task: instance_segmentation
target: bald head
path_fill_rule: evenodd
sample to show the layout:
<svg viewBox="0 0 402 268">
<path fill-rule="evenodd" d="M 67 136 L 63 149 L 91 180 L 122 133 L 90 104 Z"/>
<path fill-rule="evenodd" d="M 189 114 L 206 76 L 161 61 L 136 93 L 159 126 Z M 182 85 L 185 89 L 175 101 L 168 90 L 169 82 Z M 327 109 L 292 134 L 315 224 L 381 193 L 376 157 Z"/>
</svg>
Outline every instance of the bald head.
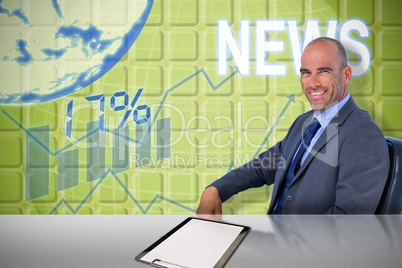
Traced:
<svg viewBox="0 0 402 268">
<path fill-rule="evenodd" d="M 340 68 L 342 68 L 348 65 L 347 57 L 345 48 L 344 47 L 340 42 L 335 39 L 327 37 L 320 37 L 313 40 L 306 46 L 305 51 L 309 46 L 313 46 L 316 44 L 322 43 L 326 43 L 331 46 L 328 47 L 333 47 L 336 52 L 337 52 L 338 56 L 338 63 Z M 332 53 L 335 51 L 328 51 L 328 53 Z"/>
</svg>

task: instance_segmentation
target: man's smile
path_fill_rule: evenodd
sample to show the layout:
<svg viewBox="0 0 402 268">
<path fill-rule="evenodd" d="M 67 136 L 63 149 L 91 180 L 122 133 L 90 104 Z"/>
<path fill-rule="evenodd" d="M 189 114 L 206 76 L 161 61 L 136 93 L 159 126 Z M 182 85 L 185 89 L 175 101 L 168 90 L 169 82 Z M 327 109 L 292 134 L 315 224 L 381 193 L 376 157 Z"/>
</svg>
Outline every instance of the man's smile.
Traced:
<svg viewBox="0 0 402 268">
<path fill-rule="evenodd" d="M 322 90 L 324 91 L 314 92 L 309 92 L 310 95 L 312 99 L 321 99 L 326 91 L 327 90 Z"/>
</svg>

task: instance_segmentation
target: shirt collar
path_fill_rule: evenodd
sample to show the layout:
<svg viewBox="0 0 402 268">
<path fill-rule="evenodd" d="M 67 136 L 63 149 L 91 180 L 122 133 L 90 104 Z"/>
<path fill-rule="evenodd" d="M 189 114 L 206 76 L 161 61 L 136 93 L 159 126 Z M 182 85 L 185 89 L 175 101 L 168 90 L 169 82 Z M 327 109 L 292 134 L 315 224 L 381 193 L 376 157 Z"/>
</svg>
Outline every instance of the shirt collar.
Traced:
<svg viewBox="0 0 402 268">
<path fill-rule="evenodd" d="M 314 111 L 314 118 L 316 118 L 321 125 L 321 127 L 325 129 L 330 122 L 338 113 L 341 109 L 346 103 L 350 98 L 350 94 L 349 94 L 345 97 L 339 102 L 329 108 L 320 114 L 318 116 L 316 111 Z"/>
</svg>

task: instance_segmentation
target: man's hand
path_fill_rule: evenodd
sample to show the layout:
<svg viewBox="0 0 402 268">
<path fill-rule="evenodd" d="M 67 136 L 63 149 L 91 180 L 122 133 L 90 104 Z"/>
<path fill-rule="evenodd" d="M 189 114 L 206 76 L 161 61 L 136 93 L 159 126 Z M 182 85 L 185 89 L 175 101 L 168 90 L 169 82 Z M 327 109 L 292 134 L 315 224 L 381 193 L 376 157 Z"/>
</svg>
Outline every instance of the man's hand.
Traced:
<svg viewBox="0 0 402 268">
<path fill-rule="evenodd" d="M 207 214 L 211 215 L 218 214 L 222 214 L 222 203 L 217 188 L 213 186 L 210 186 L 204 190 L 203 195 L 202 193 L 200 204 L 197 210 L 197 214 Z"/>
</svg>

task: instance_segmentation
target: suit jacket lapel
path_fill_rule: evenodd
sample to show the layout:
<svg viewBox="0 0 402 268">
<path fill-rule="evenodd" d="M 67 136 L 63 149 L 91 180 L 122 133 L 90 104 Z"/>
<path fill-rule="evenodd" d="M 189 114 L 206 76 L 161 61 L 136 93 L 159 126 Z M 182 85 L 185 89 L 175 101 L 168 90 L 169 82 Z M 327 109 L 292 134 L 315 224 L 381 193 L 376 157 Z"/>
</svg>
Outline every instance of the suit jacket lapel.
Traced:
<svg viewBox="0 0 402 268">
<path fill-rule="evenodd" d="M 300 175 L 309 164 L 314 158 L 323 148 L 326 144 L 338 135 L 339 131 L 339 127 L 344 123 L 347 118 L 357 107 L 357 106 L 351 96 L 348 101 L 331 121 L 319 138 L 306 158 L 303 164 L 295 176 L 294 181 L 299 178 Z"/>
<path fill-rule="evenodd" d="M 291 139 L 293 140 L 289 140 L 290 144 L 288 146 L 292 149 L 286 157 L 285 167 L 277 170 L 276 178 L 277 178 L 274 185 L 273 191 L 271 204 L 276 204 L 276 200 L 278 197 L 278 190 L 282 189 L 283 184 L 286 180 L 286 175 L 289 167 L 298 148 L 301 143 L 302 139 L 302 131 L 300 130 L 295 130 L 299 132 Z M 307 117 L 302 124 L 303 124 L 302 129 L 304 129 L 306 125 L 310 122 L 314 114 L 313 113 Z"/>
</svg>

